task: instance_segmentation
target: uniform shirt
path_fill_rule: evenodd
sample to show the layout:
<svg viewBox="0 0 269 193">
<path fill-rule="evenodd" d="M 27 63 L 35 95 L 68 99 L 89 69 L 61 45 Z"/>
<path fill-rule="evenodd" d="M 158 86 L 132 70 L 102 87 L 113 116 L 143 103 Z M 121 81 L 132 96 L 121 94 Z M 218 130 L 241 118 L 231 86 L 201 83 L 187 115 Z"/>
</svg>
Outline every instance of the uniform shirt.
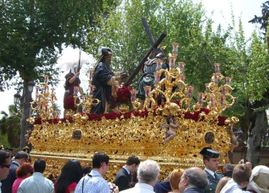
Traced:
<svg viewBox="0 0 269 193">
<path fill-rule="evenodd" d="M 212 171 L 212 170 L 207 169 L 209 168 L 205 168 L 205 172 L 206 172 L 209 183 L 207 187 L 206 188 L 206 193 L 215 193 L 215 190 L 217 185 L 219 181 L 223 176 L 224 175 L 218 174 L 217 173 Z"/>
<path fill-rule="evenodd" d="M 207 168 L 205 168 L 205 171 L 209 173 L 214 179 L 215 177 L 215 172 L 214 172 L 211 170 Z"/>
<path fill-rule="evenodd" d="M 54 185 L 52 181 L 43 176 L 43 174 L 39 172 L 34 172 L 32 176 L 27 178 L 23 180 L 19 187 L 18 192 L 19 193 L 54 193 Z"/>
<path fill-rule="evenodd" d="M 94 170 L 91 170 L 90 174 L 86 175 L 81 179 L 76 187 L 75 192 L 73 193 L 110 193 L 110 189 L 108 183 L 97 170 L 93 169 Z"/>
</svg>

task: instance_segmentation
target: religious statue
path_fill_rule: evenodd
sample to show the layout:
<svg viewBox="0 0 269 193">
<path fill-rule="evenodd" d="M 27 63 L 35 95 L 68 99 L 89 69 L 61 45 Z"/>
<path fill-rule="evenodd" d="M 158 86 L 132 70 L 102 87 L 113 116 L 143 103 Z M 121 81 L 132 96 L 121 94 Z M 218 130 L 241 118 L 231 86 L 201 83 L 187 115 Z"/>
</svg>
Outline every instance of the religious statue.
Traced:
<svg viewBox="0 0 269 193">
<path fill-rule="evenodd" d="M 65 89 L 64 99 L 64 103 L 65 115 L 67 110 L 71 110 L 71 111 L 75 112 L 79 109 L 78 108 L 77 104 L 79 104 L 79 99 L 78 94 L 83 95 L 83 91 L 80 85 L 81 82 L 79 78 L 80 72 L 80 67 L 75 67 L 73 71 L 73 73 L 71 69 L 67 75 L 66 73 L 65 79 L 66 79 L 64 87 Z"/>
<path fill-rule="evenodd" d="M 93 106 L 91 110 L 91 113 L 102 114 L 108 112 L 113 102 L 113 93 L 115 93 L 112 88 L 112 87 L 116 87 L 118 86 L 118 82 L 117 82 L 113 72 L 112 72 L 111 68 L 112 50 L 109 48 L 105 47 L 101 49 L 101 57 L 98 63 L 93 72 L 92 84 L 94 87 L 93 94 L 93 98 L 99 99 L 99 103 Z"/>
<path fill-rule="evenodd" d="M 162 78 L 160 74 L 156 73 L 159 69 L 169 69 L 169 65 L 166 63 L 165 62 L 165 54 L 164 56 L 163 52 L 159 52 L 153 59 L 149 59 L 145 64 L 143 70 L 143 74 L 141 78 L 139 79 L 138 88 L 137 98 L 138 98 L 143 101 L 145 100 L 146 96 L 145 87 L 150 86 L 152 90 L 153 88 L 155 83 L 159 81 Z"/>
<path fill-rule="evenodd" d="M 166 124 L 165 122 L 162 126 L 162 128 L 166 129 L 164 142 L 166 143 L 171 140 L 176 136 L 176 130 L 179 126 L 176 122 L 175 117 L 171 115 L 167 117 L 166 120 Z"/>
</svg>

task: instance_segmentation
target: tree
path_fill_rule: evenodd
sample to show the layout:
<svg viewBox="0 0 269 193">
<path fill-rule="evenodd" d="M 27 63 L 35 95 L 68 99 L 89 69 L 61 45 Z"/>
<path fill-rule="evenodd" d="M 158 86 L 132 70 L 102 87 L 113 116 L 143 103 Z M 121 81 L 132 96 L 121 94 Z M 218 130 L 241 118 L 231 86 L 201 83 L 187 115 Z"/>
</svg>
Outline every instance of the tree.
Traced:
<svg viewBox="0 0 269 193">
<path fill-rule="evenodd" d="M 31 91 L 27 87 L 35 80 L 42 80 L 44 75 L 48 75 L 51 81 L 57 79 L 57 70 L 54 66 L 58 55 L 61 51 L 63 45 L 71 45 L 75 47 L 83 47 L 84 43 L 84 38 L 90 29 L 96 27 L 99 15 L 102 17 L 107 16 L 108 10 L 115 7 L 119 1 L 115 0 L 106 0 L 102 1 L 86 0 L 79 1 L 75 0 L 64 0 L 60 1 L 48 0 L 20 0 L 16 1 L 10 0 L 5 0 L 0 2 L 0 43 L 0 64 L 1 68 L 0 83 L 0 88 L 4 89 L 11 85 L 8 83 L 14 76 L 19 75 L 20 78 L 18 82 L 22 83 L 22 94 L 21 103 L 22 107 L 21 130 L 21 138 L 20 136 L 21 147 L 25 145 L 25 134 L 29 125 L 26 121 L 30 114 Z"/>
<path fill-rule="evenodd" d="M 9 108 L 9 117 L 8 114 L 2 111 L 1 113 L 3 116 L 0 121 L 0 133 L 1 137 L 7 136 L 7 143 L 2 145 L 13 147 L 11 148 L 15 148 L 19 147 L 19 141 L 20 123 L 20 113 L 18 113 L 14 105 L 10 105 Z"/>
</svg>

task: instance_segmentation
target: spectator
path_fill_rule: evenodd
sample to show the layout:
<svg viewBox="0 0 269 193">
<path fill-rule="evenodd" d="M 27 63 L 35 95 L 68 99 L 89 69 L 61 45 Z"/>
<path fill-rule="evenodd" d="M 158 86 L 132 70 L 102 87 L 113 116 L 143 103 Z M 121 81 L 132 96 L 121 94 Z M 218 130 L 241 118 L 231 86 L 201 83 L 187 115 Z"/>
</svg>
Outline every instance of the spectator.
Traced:
<svg viewBox="0 0 269 193">
<path fill-rule="evenodd" d="M 32 175 L 33 173 L 33 168 L 30 163 L 26 163 L 22 164 L 18 169 L 17 167 L 16 174 L 17 178 L 14 182 L 12 186 L 12 193 L 17 193 L 19 186 L 24 179 Z"/>
<path fill-rule="evenodd" d="M 23 151 L 29 154 L 30 153 L 30 149 L 29 146 L 24 146 L 26 147 L 23 147 L 22 151 Z"/>
<path fill-rule="evenodd" d="M 92 168 L 90 167 L 83 167 L 82 170 L 83 177 L 89 173 L 90 173 L 90 172 Z"/>
<path fill-rule="evenodd" d="M 174 169 L 170 175 L 170 179 L 169 180 L 172 191 L 172 192 L 169 193 L 181 193 L 181 191 L 179 191 L 179 189 L 178 185 L 180 181 L 181 177 L 183 173 L 183 170 L 179 169 L 179 171 L 177 168 L 175 171 Z"/>
<path fill-rule="evenodd" d="M 54 193 L 54 186 L 52 181 L 43 176 L 43 172 L 44 172 L 46 167 L 46 163 L 45 160 L 39 159 L 37 159 L 34 163 L 34 172 L 32 176 L 27 178 L 23 180 L 18 189 L 18 193 Z"/>
<path fill-rule="evenodd" d="M 231 179 L 234 167 L 232 164 L 228 163 L 229 164 L 225 164 L 223 168 L 224 171 L 223 172 L 224 176 L 230 177 Z"/>
<path fill-rule="evenodd" d="M 246 191 L 242 190 L 246 188 L 249 182 L 249 179 L 251 175 L 251 169 L 245 164 L 237 164 L 234 169 L 233 172 L 232 179 L 230 179 L 222 189 L 220 193 L 239 193 L 248 192 Z"/>
<path fill-rule="evenodd" d="M 28 153 L 27 153 L 23 151 L 20 151 L 15 154 L 15 157 L 10 166 L 9 171 L 10 169 L 8 177 L 2 182 L 2 192 L 5 193 L 11 193 L 12 191 L 12 186 L 16 178 L 16 172 L 17 168 L 18 168 L 23 164 L 29 161 L 29 157 Z"/>
<path fill-rule="evenodd" d="M 159 182 L 155 184 L 154 188 L 154 192 L 157 193 L 166 193 L 172 191 L 169 180 L 168 179 L 164 179 L 166 180 Z"/>
<path fill-rule="evenodd" d="M 209 147 L 204 147 L 200 152 L 200 154 L 202 154 L 205 167 L 205 172 L 206 172 L 209 183 L 209 184 L 206 190 L 207 193 L 215 193 L 215 191 L 217 184 L 219 181 L 223 176 L 223 175 L 217 173 L 219 161 L 219 156 L 220 156 L 219 152 L 213 150 Z"/>
<path fill-rule="evenodd" d="M 184 171 L 178 186 L 179 191 L 186 193 L 201 193 L 205 192 L 206 188 L 208 185 L 208 181 L 206 172 L 200 168 L 196 167 L 192 167 L 192 168 L 187 169 Z"/>
<path fill-rule="evenodd" d="M 109 156 L 106 154 L 102 152 L 98 152 L 94 154 L 92 161 L 92 167 L 93 167 L 90 173 L 84 176 L 79 182 L 75 190 L 75 193 L 110 193 L 110 188 L 108 183 L 103 177 L 107 172 L 109 168 Z"/>
<path fill-rule="evenodd" d="M 269 191 L 269 168 L 265 166 L 260 165 L 253 168 L 251 176 L 249 181 L 251 182 L 249 184 L 247 190 L 250 190 L 251 192 L 262 193 L 268 193 Z"/>
<path fill-rule="evenodd" d="M 61 171 L 61 173 L 55 185 L 55 193 L 73 193 L 75 189 L 77 184 L 82 177 L 82 168 L 79 161 L 75 160 L 69 160 L 63 167 Z"/>
<path fill-rule="evenodd" d="M 158 180 L 159 175 L 160 171 L 160 168 L 157 162 L 152 160 L 148 160 L 144 161 L 139 164 L 137 173 L 138 177 L 138 183 L 132 188 L 122 191 L 120 192 L 123 193 L 141 193 L 139 192 L 148 193 L 154 193 L 153 188 L 156 183 Z"/>
<path fill-rule="evenodd" d="M 11 157 L 10 153 L 4 150 L 0 150 L 0 193 L 4 191 L 1 191 L 1 187 L 2 185 L 1 181 L 7 178 L 9 173 L 9 170 L 11 161 Z"/>
<path fill-rule="evenodd" d="M 224 178 L 221 178 L 217 185 L 216 189 L 216 193 L 220 193 L 222 189 L 227 183 L 231 178 L 226 176 L 222 177 Z"/>
<path fill-rule="evenodd" d="M 131 182 L 132 176 L 136 171 L 140 162 L 139 158 L 136 156 L 133 155 L 129 157 L 128 158 L 125 165 L 120 169 L 116 175 L 116 177 L 114 181 L 114 182 L 118 187 L 120 192 L 121 191 L 130 188 L 131 188 Z"/>
</svg>

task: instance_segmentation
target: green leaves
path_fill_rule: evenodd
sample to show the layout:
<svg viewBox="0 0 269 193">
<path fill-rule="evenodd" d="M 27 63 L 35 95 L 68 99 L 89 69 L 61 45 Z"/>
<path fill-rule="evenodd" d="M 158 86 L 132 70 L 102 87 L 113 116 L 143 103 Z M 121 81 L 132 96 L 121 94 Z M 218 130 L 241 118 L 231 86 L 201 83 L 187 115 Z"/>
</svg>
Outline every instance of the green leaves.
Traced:
<svg viewBox="0 0 269 193">
<path fill-rule="evenodd" d="M 268 71 L 269 73 L 269 59 L 266 50 L 265 45 L 257 35 L 256 33 L 253 33 L 252 37 L 252 41 L 250 49 L 250 54 L 248 70 L 247 78 L 247 82 L 246 89 L 250 100 L 253 101 L 264 99 L 263 98 L 264 93 L 268 90 L 269 80 Z"/>
<path fill-rule="evenodd" d="M 0 1 L 0 43 L 0 64 L 2 68 L 0 77 L 0 86 L 7 82 L 17 74 L 20 74 L 21 78 L 26 81 L 38 79 L 46 74 L 52 76 L 57 74 L 57 70 L 53 66 L 59 53 L 62 49 L 63 45 L 71 45 L 75 47 L 83 47 L 85 44 L 85 37 L 90 26 L 96 26 L 96 16 L 107 14 L 110 9 L 114 9 L 118 2 L 117 0 L 106 0 L 102 1 L 84 0 L 61 0 L 57 1 L 53 0 L 20 0 L 16 1 L 10 0 Z"/>
</svg>

